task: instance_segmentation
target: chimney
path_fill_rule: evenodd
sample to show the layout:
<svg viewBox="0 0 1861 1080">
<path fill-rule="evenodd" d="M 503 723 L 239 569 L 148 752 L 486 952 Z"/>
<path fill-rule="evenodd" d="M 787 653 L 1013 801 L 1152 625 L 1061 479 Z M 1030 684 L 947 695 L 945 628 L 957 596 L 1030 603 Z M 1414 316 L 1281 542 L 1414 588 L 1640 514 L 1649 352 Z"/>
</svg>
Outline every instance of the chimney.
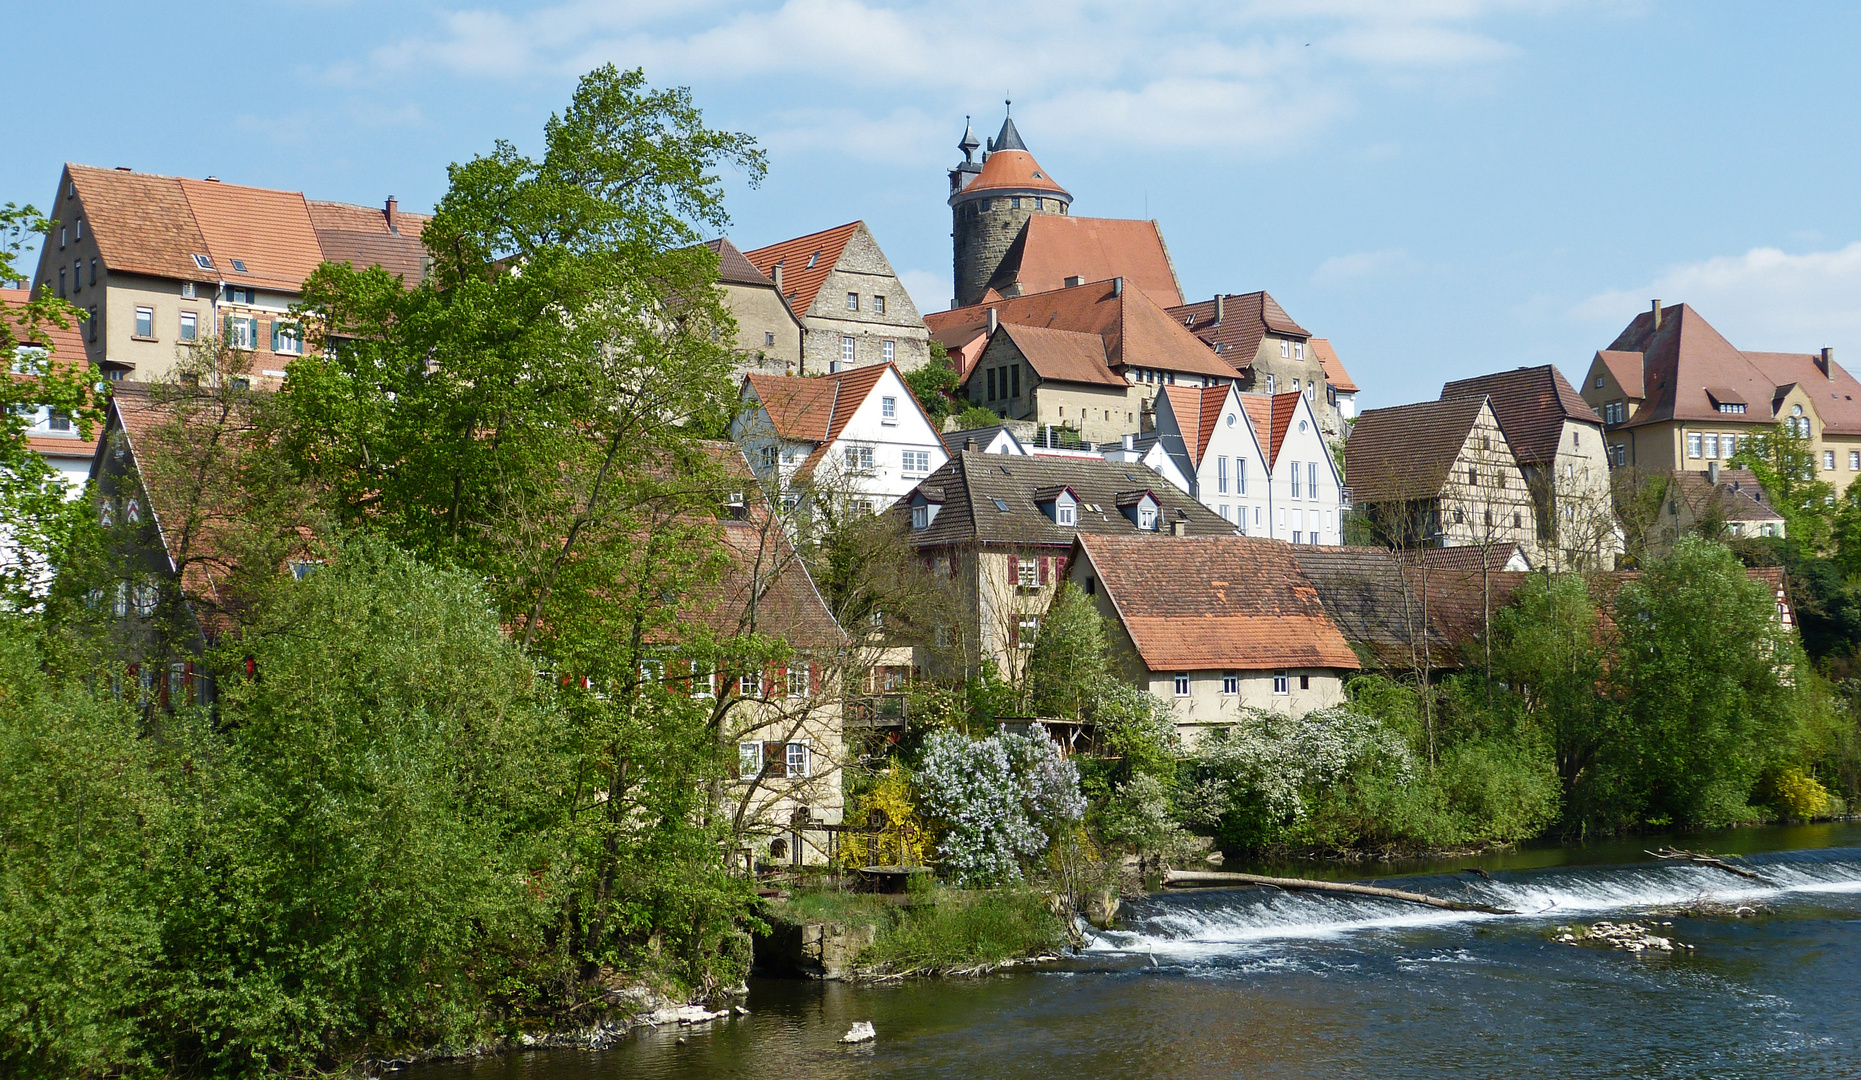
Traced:
<svg viewBox="0 0 1861 1080">
<path fill-rule="evenodd" d="M 1187 534 L 1187 522 L 1180 520 L 1175 520 L 1171 522 L 1171 535 L 1177 537 L 1185 537 Z"/>
<path fill-rule="evenodd" d="M 988 332 L 991 336 L 997 331 L 999 324 L 999 318 L 997 309 L 992 307 L 987 310 L 987 326 Z"/>
<path fill-rule="evenodd" d="M 1828 380 L 1833 381 L 1833 348 L 1825 347 L 1821 349 L 1819 365 Z"/>
<path fill-rule="evenodd" d="M 1720 464 L 1717 460 L 1708 462 L 1707 472 L 1709 483 L 1716 487 L 1719 481 Z"/>
<path fill-rule="evenodd" d="M 1122 296 L 1124 285 L 1124 279 L 1121 275 L 1112 279 L 1112 296 Z"/>
<path fill-rule="evenodd" d="M 219 179 L 215 176 L 210 175 L 206 177 L 204 181 L 214 183 L 220 183 Z"/>
<path fill-rule="evenodd" d="M 772 279 L 778 294 L 785 295 L 784 290 L 784 268 L 782 262 L 777 262 L 772 269 Z"/>
<path fill-rule="evenodd" d="M 1214 323 L 1218 326 L 1223 320 L 1225 312 L 1225 295 L 1217 293 L 1214 298 Z"/>
<path fill-rule="evenodd" d="M 385 218 L 387 226 L 392 233 L 398 235 L 398 201 L 395 195 L 388 195 L 385 204 Z"/>
<path fill-rule="evenodd" d="M 1069 275 L 1062 280 L 1065 287 L 1075 287 L 1083 284 L 1084 280 L 1082 275 Z"/>
<path fill-rule="evenodd" d="M 1128 451 L 1134 451 L 1135 434 L 1127 433 L 1122 436 L 1122 449 Z"/>
<path fill-rule="evenodd" d="M 1662 323 L 1662 313 L 1661 302 L 1658 298 L 1651 301 L 1651 309 L 1653 328 L 1659 330 Z"/>
<path fill-rule="evenodd" d="M 976 440 L 973 436 L 966 439 L 963 449 L 968 452 L 976 452 L 979 448 Z"/>
</svg>

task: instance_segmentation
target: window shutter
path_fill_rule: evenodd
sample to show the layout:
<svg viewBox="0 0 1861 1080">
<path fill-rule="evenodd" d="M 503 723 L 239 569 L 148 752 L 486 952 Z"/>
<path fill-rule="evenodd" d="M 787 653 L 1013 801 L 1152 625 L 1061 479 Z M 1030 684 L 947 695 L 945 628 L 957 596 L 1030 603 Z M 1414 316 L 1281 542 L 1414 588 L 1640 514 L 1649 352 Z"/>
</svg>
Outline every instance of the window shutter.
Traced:
<svg viewBox="0 0 1861 1080">
<path fill-rule="evenodd" d="M 817 664 L 810 663 L 807 668 L 808 692 L 810 696 L 820 693 L 819 668 Z"/>
<path fill-rule="evenodd" d="M 773 778 L 787 776 L 786 747 L 786 743 L 775 741 L 764 742 L 764 757 L 766 769 L 766 775 Z"/>
<path fill-rule="evenodd" d="M 1018 619 L 1010 627 L 1010 645 L 1014 647 L 1019 647 L 1019 624 Z"/>
<path fill-rule="evenodd" d="M 271 335 L 270 350 L 275 353 L 279 351 L 279 335 L 280 323 L 274 320 L 270 325 Z"/>
</svg>

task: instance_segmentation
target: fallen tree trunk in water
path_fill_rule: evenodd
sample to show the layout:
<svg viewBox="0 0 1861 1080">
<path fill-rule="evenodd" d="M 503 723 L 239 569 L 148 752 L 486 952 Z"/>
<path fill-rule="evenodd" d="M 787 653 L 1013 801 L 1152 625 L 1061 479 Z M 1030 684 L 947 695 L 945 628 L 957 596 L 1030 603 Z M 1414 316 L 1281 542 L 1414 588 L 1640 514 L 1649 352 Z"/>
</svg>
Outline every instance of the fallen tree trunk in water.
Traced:
<svg viewBox="0 0 1861 1080">
<path fill-rule="evenodd" d="M 1723 870 L 1753 881 L 1766 882 L 1762 876 L 1748 869 L 1735 865 L 1715 856 L 1668 847 L 1656 851 L 1644 852 L 1660 860 L 1677 861 L 1686 861 Z"/>
<path fill-rule="evenodd" d="M 1163 885 L 1174 887 L 1266 886 L 1292 891 L 1314 891 L 1392 899 L 1449 910 L 1477 912 L 1502 915 L 1517 914 L 1516 910 L 1484 904 L 1446 899 L 1429 895 L 1349 882 L 1335 882 L 1307 879 L 1285 878 L 1230 872 L 1186 871 L 1170 870 L 1164 874 Z"/>
</svg>

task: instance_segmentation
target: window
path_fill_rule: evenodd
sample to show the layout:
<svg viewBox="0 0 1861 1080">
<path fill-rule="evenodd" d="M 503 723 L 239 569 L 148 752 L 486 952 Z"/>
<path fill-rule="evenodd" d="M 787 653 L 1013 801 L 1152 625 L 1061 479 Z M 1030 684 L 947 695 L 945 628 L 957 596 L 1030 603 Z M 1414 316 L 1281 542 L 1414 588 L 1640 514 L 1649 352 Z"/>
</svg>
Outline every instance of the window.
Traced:
<svg viewBox="0 0 1861 1080">
<path fill-rule="evenodd" d="M 84 286 L 83 273 L 83 260 L 74 260 L 72 265 L 73 285 L 73 289 L 74 293 L 81 292 Z"/>
<path fill-rule="evenodd" d="M 1018 618 L 1015 644 L 1022 649 L 1032 649 L 1038 630 L 1038 616 L 1034 614 L 1022 614 Z"/>
<path fill-rule="evenodd" d="M 1304 342 L 1294 342 L 1294 359 L 1303 360 L 1305 347 Z"/>
<path fill-rule="evenodd" d="M 1515 510 L 1512 515 L 1514 529 L 1522 528 L 1522 516 L 1521 512 Z"/>
<path fill-rule="evenodd" d="M 1015 364 L 1010 366 L 1008 370 L 1011 377 L 1012 387 L 1008 396 L 1012 398 L 1018 398 L 1021 394 L 1020 381 L 1020 364 Z"/>
<path fill-rule="evenodd" d="M 786 755 L 787 775 L 791 777 L 806 777 L 810 775 L 810 748 L 806 743 L 793 742 L 786 744 Z"/>
<path fill-rule="evenodd" d="M 1292 533 L 1292 538 L 1291 542 L 1296 545 L 1304 543 L 1303 536 L 1303 532 L 1300 530 L 1294 530 Z"/>
<path fill-rule="evenodd" d="M 60 298 L 65 298 L 67 295 L 67 285 L 66 270 L 61 267 L 59 271 L 57 293 Z"/>
<path fill-rule="evenodd" d="M 214 269 L 214 265 L 210 257 L 200 254 L 191 255 L 198 269 L 209 270 Z"/>
<path fill-rule="evenodd" d="M 1070 503 L 1059 501 L 1056 505 L 1056 523 L 1060 525 L 1071 526 L 1076 524 L 1076 507 Z"/>
<path fill-rule="evenodd" d="M 987 393 L 987 401 L 995 401 L 997 397 L 997 369 L 991 368 L 986 371 Z"/>
<path fill-rule="evenodd" d="M 1824 450 L 1822 456 L 1824 470 L 1834 470 L 1836 466 L 1835 450 Z"/>
<path fill-rule="evenodd" d="M 303 351 L 301 329 L 293 323 L 273 322 L 272 327 L 272 351 L 283 355 L 301 355 Z"/>
<path fill-rule="evenodd" d="M 1269 373 L 1266 377 L 1266 393 L 1271 396 L 1275 391 L 1275 378 L 1273 374 Z"/>
<path fill-rule="evenodd" d="M 1239 676 L 1235 673 L 1225 673 L 1223 677 L 1221 694 L 1230 696 L 1238 694 L 1239 686 Z"/>
<path fill-rule="evenodd" d="M 135 309 L 134 336 L 141 338 L 152 338 L 154 313 L 152 307 L 137 307 Z"/>
<path fill-rule="evenodd" d="M 1017 560 L 1017 581 L 1020 588 L 1032 589 L 1038 587 L 1038 568 L 1035 558 L 1022 557 Z"/>
<path fill-rule="evenodd" d="M 759 741 L 739 742 L 739 778 L 753 778 L 761 773 L 763 765 L 763 744 Z"/>
<path fill-rule="evenodd" d="M 1179 697 L 1189 697 L 1191 690 L 1191 681 L 1189 676 L 1185 674 L 1179 674 L 1174 677 L 1174 696 Z"/>
<path fill-rule="evenodd" d="M 1850 471 L 1861 471 L 1861 451 L 1850 450 L 1848 454 L 1848 467 Z"/>
<path fill-rule="evenodd" d="M 1289 341 L 1282 339 L 1278 341 L 1281 358 L 1285 358 L 1289 357 Z"/>
<path fill-rule="evenodd" d="M 1236 482 L 1235 493 L 1244 496 L 1246 492 L 1246 486 L 1247 464 L 1246 459 L 1237 457 L 1235 461 L 1235 478 Z"/>
<path fill-rule="evenodd" d="M 882 342 L 882 349 L 883 361 L 888 364 L 895 362 L 896 352 L 896 345 L 895 341 L 887 339 Z"/>
<path fill-rule="evenodd" d="M 1478 486 L 1478 478 L 1477 469 L 1470 466 L 1467 470 L 1467 484 L 1470 486 Z"/>
<path fill-rule="evenodd" d="M 189 281 L 181 283 L 181 297 L 188 299 L 192 299 L 197 297 L 197 290 L 196 283 Z"/>
<path fill-rule="evenodd" d="M 248 317 L 246 318 L 229 318 L 227 322 L 231 344 L 236 348 L 244 350 L 252 350 L 256 348 L 257 336 L 257 319 Z"/>
<path fill-rule="evenodd" d="M 883 396 L 882 401 L 882 419 L 888 422 L 895 422 L 897 417 L 897 399 L 892 396 Z"/>
<path fill-rule="evenodd" d="M 1316 462 L 1307 462 L 1308 497 L 1316 500 L 1319 496 L 1318 474 Z"/>
<path fill-rule="evenodd" d="M 777 447 L 769 444 L 760 448 L 759 455 L 762 468 L 766 471 L 774 468 L 777 462 L 778 452 Z"/>
<path fill-rule="evenodd" d="M 886 303 L 884 295 L 875 294 L 872 299 L 873 309 L 874 313 L 883 315 L 886 311 Z"/>
<path fill-rule="evenodd" d="M 88 317 L 85 322 L 88 332 L 88 338 L 91 343 L 96 343 L 101 325 L 98 316 L 98 306 L 92 305 L 88 310 Z M 121 369 L 118 369 L 114 377 L 120 381 L 121 375 Z"/>
<path fill-rule="evenodd" d="M 787 668 L 787 689 L 789 697 L 802 698 L 809 696 L 810 692 L 810 671 L 806 664 Z"/>
<path fill-rule="evenodd" d="M 849 311 L 859 311 L 859 294 L 856 292 L 848 292 L 846 295 L 846 306 Z"/>
<path fill-rule="evenodd" d="M 255 291 L 249 287 L 236 286 L 228 285 L 225 290 L 227 302 L 250 305 L 255 303 Z"/>
<path fill-rule="evenodd" d="M 911 508 L 911 525 L 914 530 L 922 530 L 928 527 L 929 523 L 928 507 L 924 505 L 916 505 Z"/>
<path fill-rule="evenodd" d="M 1301 497 L 1301 474 L 1299 462 L 1295 461 L 1291 463 L 1290 475 L 1291 479 L 1291 497 L 1296 499 Z"/>
<path fill-rule="evenodd" d="M 1224 456 L 1217 458 L 1217 490 L 1219 494 L 1227 494 L 1229 489 L 1228 459 Z"/>
<path fill-rule="evenodd" d="M 1310 690 L 1310 674 L 1301 674 L 1299 677 L 1300 690 Z"/>
<path fill-rule="evenodd" d="M 1605 382 L 1605 378 L 1602 374 L 1598 374 L 1595 378 L 1594 383 L 1595 388 L 1600 389 L 1604 387 Z"/>
<path fill-rule="evenodd" d="M 1300 379 L 1296 378 L 1292 382 L 1292 387 L 1291 392 L 1297 394 L 1301 392 L 1302 383 Z"/>
<path fill-rule="evenodd" d="M 1738 436 L 1733 434 L 1727 434 L 1722 436 L 1722 447 L 1725 457 L 1729 459 L 1736 456 Z"/>
<path fill-rule="evenodd" d="M 92 258 L 89 265 L 89 284 L 94 287 L 97 285 L 98 277 L 98 259 Z"/>
<path fill-rule="evenodd" d="M 235 258 L 230 261 L 235 272 L 243 274 L 248 273 L 247 268 L 242 260 Z"/>
<path fill-rule="evenodd" d="M 1745 413 L 1747 408 L 1745 404 L 1739 403 L 1726 402 L 1718 404 L 1718 412 L 1726 414 L 1741 414 Z"/>
<path fill-rule="evenodd" d="M 46 349 L 27 346 L 20 346 L 15 348 L 15 357 L 10 367 L 10 372 L 14 374 L 31 375 L 44 375 L 47 369 L 45 361 L 48 354 Z"/>
<path fill-rule="evenodd" d="M 694 698 L 709 698 L 714 696 L 715 690 L 715 674 L 704 670 L 694 663 L 691 681 L 691 693 Z"/>
<path fill-rule="evenodd" d="M 1687 456 L 1692 459 L 1698 459 L 1702 457 L 1702 436 L 1697 433 L 1690 433 L 1686 436 Z"/>
<path fill-rule="evenodd" d="M 1289 693 L 1289 677 L 1286 671 L 1282 670 L 1274 672 L 1273 679 L 1273 694 L 1278 695 L 1285 695 Z"/>
<path fill-rule="evenodd" d="M 762 677 L 760 671 L 756 672 L 746 672 L 740 677 L 738 689 L 741 696 L 746 697 L 759 697 L 762 693 Z"/>
<path fill-rule="evenodd" d="M 1703 456 L 1708 459 L 1718 459 L 1719 441 L 1717 434 L 1705 434 L 1703 438 Z"/>
<path fill-rule="evenodd" d="M 847 364 L 853 363 L 855 356 L 855 339 L 851 336 L 842 336 L 841 341 L 841 362 Z"/>
<path fill-rule="evenodd" d="M 1021 198 L 1020 196 L 1011 196 L 1011 209 L 1020 209 Z"/>
<path fill-rule="evenodd" d="M 919 475 L 928 474 L 930 470 L 930 451 L 923 451 L 905 450 L 902 455 L 903 463 L 903 472 L 908 475 Z"/>
<path fill-rule="evenodd" d="M 845 462 L 848 467 L 863 470 L 870 470 L 873 466 L 873 451 L 871 447 L 865 446 L 849 446 L 844 449 Z"/>
<path fill-rule="evenodd" d="M 766 331 L 764 334 L 764 340 L 765 347 L 773 346 L 775 343 L 775 333 Z"/>
<path fill-rule="evenodd" d="M 1310 402 L 1314 400 L 1316 381 L 1312 380 L 1307 382 L 1305 393 L 1306 400 Z"/>
</svg>

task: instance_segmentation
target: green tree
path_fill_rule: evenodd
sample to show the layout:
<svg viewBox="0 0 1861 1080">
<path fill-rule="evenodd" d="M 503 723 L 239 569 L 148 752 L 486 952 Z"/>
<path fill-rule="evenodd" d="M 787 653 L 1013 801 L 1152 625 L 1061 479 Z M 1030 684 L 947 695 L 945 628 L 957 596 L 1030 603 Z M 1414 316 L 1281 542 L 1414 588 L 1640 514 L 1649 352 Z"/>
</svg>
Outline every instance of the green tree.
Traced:
<svg viewBox="0 0 1861 1080">
<path fill-rule="evenodd" d="M 926 364 L 904 375 L 905 382 L 934 425 L 940 430 L 946 417 L 961 410 L 965 404 L 955 395 L 961 379 L 948 360 L 948 354 L 940 342 L 932 339 L 930 343 L 931 356 Z"/>
<path fill-rule="evenodd" d="M 1532 576 L 1514 593 L 1510 604 L 1494 615 L 1495 676 L 1518 690 L 1526 709 L 1548 733 L 1556 758 L 1556 766 L 1566 797 L 1596 765 L 1605 734 L 1601 722 L 1605 703 L 1596 693 L 1604 671 L 1605 654 L 1596 610 L 1583 579 L 1574 575 Z"/>
<path fill-rule="evenodd" d="M 1741 440 L 1738 452 L 1730 464 L 1752 471 L 1778 511 L 1785 517 L 1788 535 L 1810 550 L 1819 551 L 1829 545 L 1834 516 L 1834 486 L 1819 479 L 1820 469 L 1808 434 L 1794 431 L 1787 420 L 1764 432 Z"/>
<path fill-rule="evenodd" d="M 51 561 L 63 548 L 82 507 L 68 500 L 65 481 L 29 444 L 27 432 L 42 409 L 70 416 L 82 437 L 90 438 L 100 414 L 101 399 L 85 356 L 60 357 L 46 335 L 49 326 L 67 330 L 84 316 L 76 307 L 39 289 L 22 304 L 0 304 L 0 358 L 8 368 L 7 378 L 0 378 L 0 535 L 4 535 L 5 558 L 0 558 L 0 605 L 15 608 L 35 607 L 51 576 Z M 21 279 L 17 264 L 31 235 L 47 235 L 55 223 L 31 207 L 8 203 L 0 207 L 0 283 Z"/>
<path fill-rule="evenodd" d="M 1070 581 L 1061 582 L 1042 620 L 1026 669 L 1022 693 L 1035 716 L 1080 719 L 1091 703 L 1098 683 L 1108 672 L 1104 623 L 1091 598 Z"/>
</svg>

